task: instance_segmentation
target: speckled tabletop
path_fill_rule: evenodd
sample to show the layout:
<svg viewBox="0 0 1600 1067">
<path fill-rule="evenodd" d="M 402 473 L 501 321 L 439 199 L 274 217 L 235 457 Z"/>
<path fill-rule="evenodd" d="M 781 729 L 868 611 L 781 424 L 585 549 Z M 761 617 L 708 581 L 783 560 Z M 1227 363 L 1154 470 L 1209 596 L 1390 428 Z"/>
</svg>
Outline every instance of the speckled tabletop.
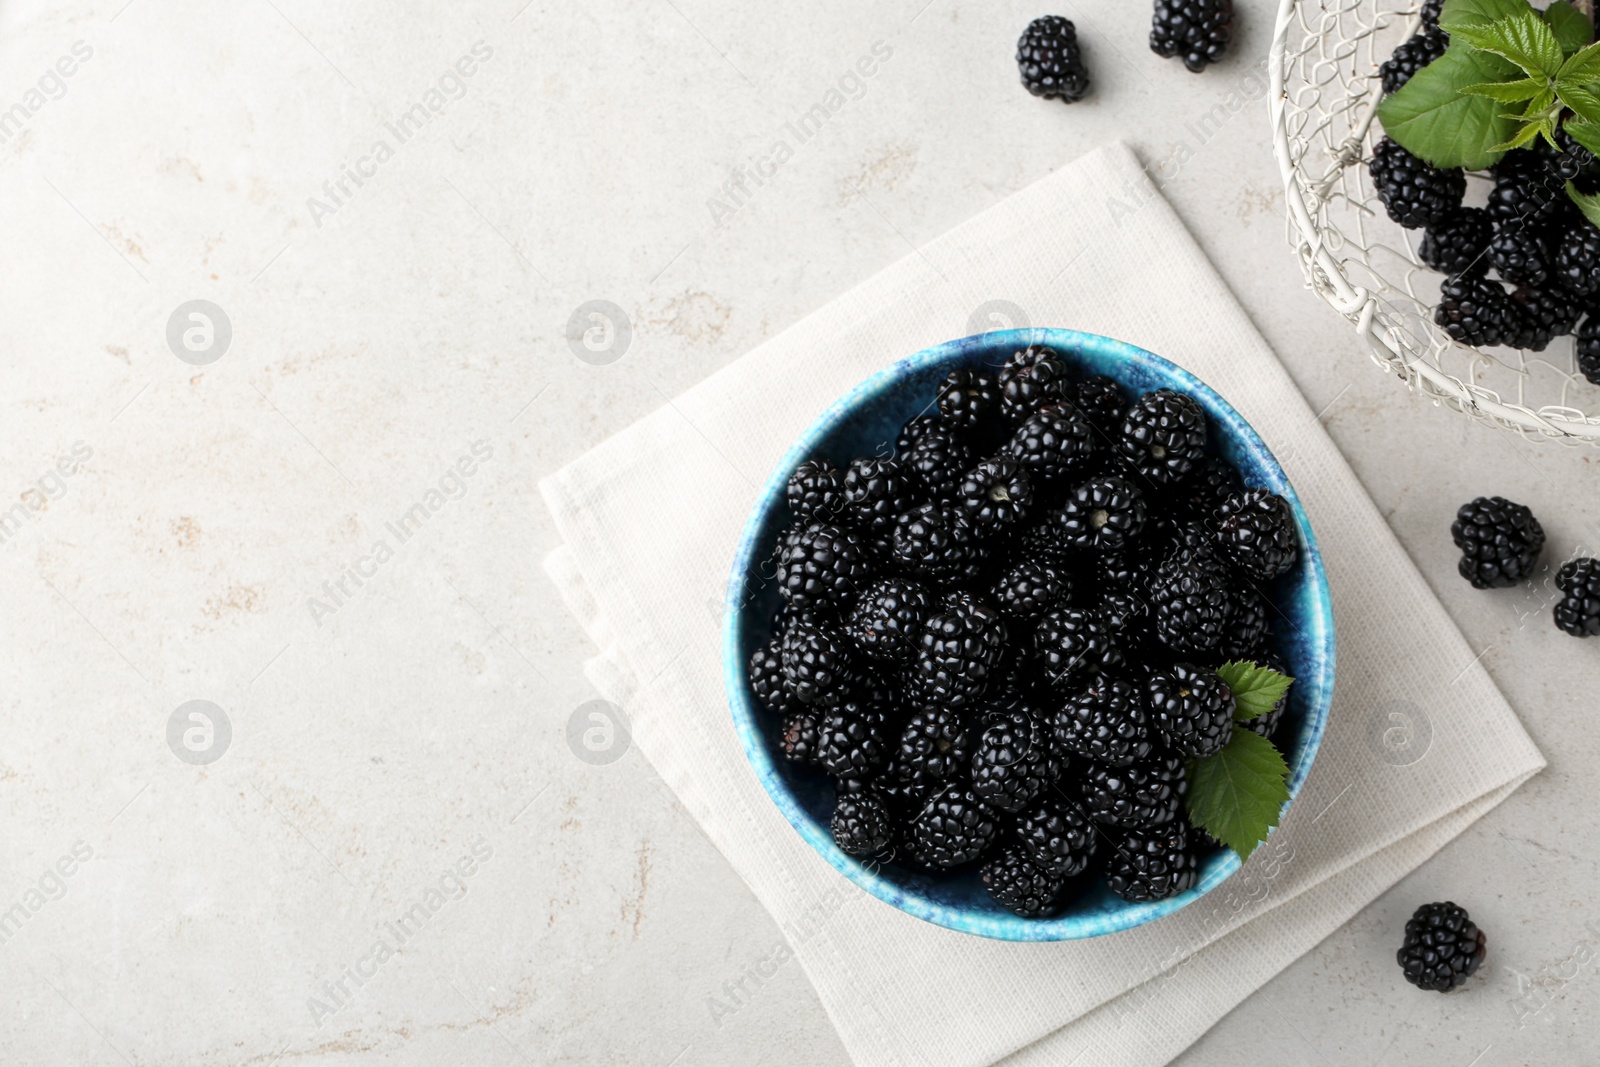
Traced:
<svg viewBox="0 0 1600 1067">
<path fill-rule="evenodd" d="M 1032 99 L 1018 87 L 1010 52 L 1033 7 L 948 1 L 774 6 L 675 0 L 600 5 L 514 0 L 449 5 L 167 0 L 55 5 L 0 1 L 0 190 L 6 201 L 0 511 L 6 731 L 0 750 L 0 1060 L 19 1064 L 844 1063 L 844 1053 L 775 925 L 633 750 L 577 759 L 568 724 L 591 693 L 579 668 L 589 648 L 537 565 L 554 543 L 536 480 L 924 241 L 1098 144 L 1121 137 L 1159 168 L 1164 192 L 1252 315 L 1551 762 L 1547 771 L 1217 1025 L 1181 1062 L 1536 1064 L 1595 1045 L 1598 827 L 1592 811 L 1600 653 L 1548 624 L 1541 588 L 1478 594 L 1456 576 L 1446 527 L 1461 500 L 1496 492 L 1531 504 L 1551 534 L 1550 560 L 1600 540 L 1594 453 L 1529 444 L 1422 403 L 1371 365 L 1342 321 L 1307 292 L 1286 249 L 1260 73 L 1275 3 L 1243 0 L 1236 57 L 1198 78 L 1148 53 L 1146 4 L 1058 2 L 1085 35 L 1097 91 L 1074 107 Z M 1397 930 L 1418 902 L 1461 901 L 1490 933 L 1491 963 L 1469 992 L 1393 996 Z M 592 300 L 615 304 L 615 334 L 580 340 Z"/>
</svg>

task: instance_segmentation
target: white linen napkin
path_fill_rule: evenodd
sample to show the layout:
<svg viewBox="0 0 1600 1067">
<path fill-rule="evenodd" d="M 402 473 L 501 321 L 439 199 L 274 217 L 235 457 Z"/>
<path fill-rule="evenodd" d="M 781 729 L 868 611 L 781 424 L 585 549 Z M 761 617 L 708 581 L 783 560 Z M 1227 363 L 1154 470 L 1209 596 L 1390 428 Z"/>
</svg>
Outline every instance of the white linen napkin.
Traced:
<svg viewBox="0 0 1600 1067">
<path fill-rule="evenodd" d="M 546 567 L 602 652 L 586 668 L 601 693 L 625 709 L 637 745 L 778 921 L 856 1063 L 868 1064 L 1088 1063 L 1100 1065 L 1166 1063 L 1233 1007 L 1541 769 L 1543 758 L 1409 560 L 1285 372 L 1127 148 L 1113 144 L 1078 160 L 921 248 L 543 481 L 542 489 L 564 541 Z M 856 889 L 800 840 L 756 782 L 733 729 L 723 689 L 719 618 L 734 547 L 761 485 L 792 441 L 834 399 L 888 361 L 968 332 L 972 312 L 993 299 L 1014 305 L 996 325 L 1053 325 L 1106 334 L 1166 355 L 1212 385 L 1252 423 L 1282 462 L 1308 512 L 1325 557 L 1337 616 L 1338 682 L 1325 740 L 1305 789 L 1274 836 L 1222 887 L 1171 917 L 1113 936 L 1055 944 L 1007 944 L 943 929 L 910 917 Z"/>
</svg>

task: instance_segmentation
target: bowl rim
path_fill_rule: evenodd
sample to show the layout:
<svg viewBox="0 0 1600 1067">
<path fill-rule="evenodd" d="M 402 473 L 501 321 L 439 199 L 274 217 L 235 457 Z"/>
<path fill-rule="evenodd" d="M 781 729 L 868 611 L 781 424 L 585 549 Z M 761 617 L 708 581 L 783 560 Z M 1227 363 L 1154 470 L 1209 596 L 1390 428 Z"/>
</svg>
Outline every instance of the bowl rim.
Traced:
<svg viewBox="0 0 1600 1067">
<path fill-rule="evenodd" d="M 817 417 L 780 459 L 761 490 L 741 533 L 724 601 L 723 622 L 724 682 L 734 723 L 746 755 L 765 792 L 806 843 L 853 883 L 896 909 L 938 926 L 992 939 L 1029 942 L 1072 940 L 1120 932 L 1176 912 L 1216 888 L 1244 864 L 1230 849 L 1193 888 L 1164 900 L 1127 906 L 1111 913 L 1067 914 L 1045 919 L 974 912 L 939 902 L 893 880 L 837 847 L 827 827 L 813 820 L 787 788 L 759 723 L 766 711 L 756 709 L 747 691 L 744 645 L 746 576 L 764 548 L 759 536 L 773 508 L 781 504 L 789 475 L 845 420 L 908 373 L 964 358 L 974 349 L 1018 349 L 1034 343 L 1069 353 L 1091 350 L 1144 367 L 1201 401 L 1213 423 L 1219 423 L 1263 462 L 1276 490 L 1290 501 L 1310 571 L 1313 611 L 1321 643 L 1315 647 L 1317 701 L 1308 707 L 1301 735 L 1305 750 L 1287 780 L 1290 794 L 1280 813 L 1280 822 L 1304 785 L 1322 743 L 1333 692 L 1336 662 L 1333 608 L 1326 573 L 1315 535 L 1300 499 L 1279 462 L 1254 429 L 1220 394 L 1187 370 L 1157 354 L 1113 338 L 1063 328 L 1033 327 L 984 333 L 939 343 L 887 365 L 859 382 Z"/>
</svg>

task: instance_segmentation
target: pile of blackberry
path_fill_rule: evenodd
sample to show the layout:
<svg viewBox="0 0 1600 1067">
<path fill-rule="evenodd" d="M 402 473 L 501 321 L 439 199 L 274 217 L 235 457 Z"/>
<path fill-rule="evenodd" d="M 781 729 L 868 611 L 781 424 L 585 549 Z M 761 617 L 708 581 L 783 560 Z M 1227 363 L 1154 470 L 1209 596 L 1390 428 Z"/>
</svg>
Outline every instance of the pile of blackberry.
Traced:
<svg viewBox="0 0 1600 1067">
<path fill-rule="evenodd" d="M 1463 553 L 1458 565 L 1459 573 L 1477 589 L 1507 588 L 1522 585 L 1534 577 L 1546 540 L 1545 530 L 1529 508 L 1498 496 L 1477 498 L 1461 506 L 1451 527 L 1452 540 Z M 1600 636 L 1600 559 L 1580 556 L 1564 561 L 1553 579 L 1558 595 L 1552 613 L 1557 627 L 1574 637 Z"/>
<path fill-rule="evenodd" d="M 1587 220 L 1565 193 L 1569 181 L 1585 193 L 1600 192 L 1600 159 L 1562 133 L 1559 150 L 1542 139 L 1527 148 L 1512 151 L 1483 178 L 1493 182 L 1486 206 L 1464 206 L 1467 183 L 1464 171 L 1434 168 L 1388 138 L 1377 144 L 1368 167 L 1372 182 L 1391 219 L 1404 227 L 1423 230 L 1417 255 L 1425 264 L 1446 275 L 1433 321 L 1462 345 L 1543 351 L 1558 337 L 1576 333 L 1577 370 L 1590 381 L 1600 385 L 1600 229 Z M 1438 4 L 1425 6 L 1421 31 L 1400 46 L 1378 71 L 1385 94 L 1396 92 L 1416 73 L 1444 53 L 1450 39 L 1438 25 Z"/>
<path fill-rule="evenodd" d="M 1276 585 L 1298 562 L 1298 538 L 1288 501 L 1264 489 L 1247 487 L 1213 448 L 1206 414 L 1193 398 L 1166 388 L 1135 397 L 1105 376 L 1086 375 L 1056 350 L 1030 345 L 1002 365 L 951 371 L 928 409 L 901 429 L 891 458 L 810 459 L 795 469 L 786 489 L 792 523 L 776 538 L 774 579 L 782 600 L 769 640 L 749 658 L 750 688 L 773 717 L 772 735 L 784 758 L 832 776 L 836 799 L 831 831 L 846 853 L 938 873 L 972 868 L 997 902 L 1023 916 L 1049 916 L 1096 877 L 1129 901 L 1159 900 L 1193 886 L 1202 850 L 1219 846 L 1187 824 L 1185 761 L 1219 752 L 1234 730 L 1234 699 L 1215 669 L 1233 659 L 1283 667 L 1270 633 Z M 1243 725 L 1266 736 L 1280 726 L 1282 707 Z"/>
</svg>

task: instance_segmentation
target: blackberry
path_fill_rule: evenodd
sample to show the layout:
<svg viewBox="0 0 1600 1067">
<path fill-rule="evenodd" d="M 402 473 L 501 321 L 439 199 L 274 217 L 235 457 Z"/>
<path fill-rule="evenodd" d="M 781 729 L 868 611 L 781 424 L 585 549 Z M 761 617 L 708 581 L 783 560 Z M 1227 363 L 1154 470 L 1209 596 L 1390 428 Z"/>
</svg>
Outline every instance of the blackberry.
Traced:
<svg viewBox="0 0 1600 1067">
<path fill-rule="evenodd" d="M 1486 954 L 1486 935 L 1471 921 L 1466 910 L 1450 901 L 1421 905 L 1406 923 L 1403 944 L 1395 955 L 1407 981 L 1421 989 L 1446 993 L 1462 985 L 1478 970 Z"/>
<path fill-rule="evenodd" d="M 1173 509 L 1179 516 L 1210 520 L 1223 501 L 1241 488 L 1239 476 L 1232 464 L 1218 456 L 1207 456 L 1202 459 L 1182 482 L 1175 487 L 1171 502 Z"/>
<path fill-rule="evenodd" d="M 1461 507 L 1451 528 L 1452 540 L 1463 553 L 1458 570 L 1476 589 L 1514 587 L 1531 575 L 1546 539 L 1541 525 L 1528 508 L 1497 496 L 1477 498 Z"/>
<path fill-rule="evenodd" d="M 1016 56 L 1023 85 L 1035 96 L 1060 99 L 1068 103 L 1082 99 L 1089 91 L 1090 79 L 1074 25 L 1070 20 L 1059 16 L 1043 16 L 1032 21 L 1019 39 Z"/>
<path fill-rule="evenodd" d="M 992 713 L 976 744 L 972 759 L 972 790 L 980 801 L 996 811 L 1019 812 L 1042 797 L 1060 776 L 1061 768 L 1051 746 L 1049 732 L 1036 716 L 1024 709 Z"/>
<path fill-rule="evenodd" d="M 1465 179 L 1461 171 L 1435 169 L 1394 142 L 1386 138 L 1376 146 L 1369 170 L 1374 186 L 1391 219 L 1407 228 L 1419 228 L 1440 220 L 1460 207 L 1465 191 Z"/>
<path fill-rule="evenodd" d="M 1575 352 L 1577 370 L 1591 383 L 1600 385 L 1600 308 L 1591 310 L 1577 331 Z"/>
<path fill-rule="evenodd" d="M 781 551 L 776 576 L 780 594 L 791 603 L 801 607 L 842 604 L 863 587 L 869 577 L 870 563 L 865 544 L 857 532 L 832 524 L 819 524 L 807 527 Z"/>
<path fill-rule="evenodd" d="M 1425 0 L 1420 13 L 1423 29 L 1438 29 L 1440 17 L 1445 0 Z"/>
<path fill-rule="evenodd" d="M 1155 635 L 1166 647 L 1179 654 L 1199 655 L 1215 650 L 1223 641 L 1232 607 L 1232 597 L 1227 585 L 1226 570 L 1216 558 L 1204 551 L 1180 551 L 1171 556 L 1156 569 L 1150 584 L 1150 610 L 1153 617 Z"/>
<path fill-rule="evenodd" d="M 1066 365 L 1058 354 L 1048 347 L 1032 345 L 1011 354 L 999 372 L 1002 416 L 1011 424 L 1020 424 L 1040 408 L 1065 401 L 1068 387 Z"/>
<path fill-rule="evenodd" d="M 1098 678 L 1068 698 L 1054 716 L 1053 738 L 1060 749 L 1109 766 L 1126 767 L 1149 756 L 1153 746 L 1151 729 L 1142 692 L 1132 683 L 1118 679 Z"/>
<path fill-rule="evenodd" d="M 933 708 L 916 711 L 907 722 L 902 733 L 895 759 L 897 765 L 933 779 L 945 779 L 953 777 L 965 770 L 969 763 L 972 750 L 971 732 L 964 716 L 958 711 L 948 708 Z"/>
<path fill-rule="evenodd" d="M 1446 330 L 1453 339 L 1467 346 L 1490 347 L 1499 344 L 1517 329 L 1515 306 L 1500 283 L 1475 275 L 1456 275 L 1446 279 L 1442 286 L 1441 299 L 1434 312 L 1434 322 Z"/>
<path fill-rule="evenodd" d="M 1007 558 L 1011 563 L 1035 561 L 1048 563 L 1065 570 L 1073 566 L 1073 551 L 1064 542 L 1058 526 L 1053 521 L 1048 520 L 1021 528 L 1011 541 Z"/>
<path fill-rule="evenodd" d="M 1153 727 L 1174 751 L 1189 757 L 1204 758 L 1221 750 L 1231 740 L 1235 705 L 1233 694 L 1225 682 L 1213 671 L 1200 668 L 1188 663 L 1176 663 L 1167 671 L 1152 673 L 1147 689 Z"/>
<path fill-rule="evenodd" d="M 927 430 L 942 425 L 937 415 L 927 414 L 914 417 L 905 423 L 897 436 L 895 450 L 895 457 L 904 458 Z"/>
<path fill-rule="evenodd" d="M 986 862 L 981 869 L 981 880 L 992 897 L 1004 907 L 1023 917 L 1038 918 L 1054 914 L 1065 880 L 1061 875 L 1038 865 L 1018 846 L 1004 848 L 999 855 Z"/>
<path fill-rule="evenodd" d="M 1174 483 L 1189 473 L 1204 451 L 1208 436 L 1205 415 L 1199 404 L 1191 397 L 1167 388 L 1142 395 L 1129 409 L 1124 419 L 1119 444 L 1121 454 L 1139 474 L 1159 485 Z"/>
<path fill-rule="evenodd" d="M 1554 618 L 1557 626 L 1571 636 L 1584 637 L 1600 635 L 1600 560 L 1588 557 L 1582 557 L 1565 562 L 1558 572 L 1554 583 L 1564 596 L 1554 606 Z"/>
<path fill-rule="evenodd" d="M 1121 553 L 1108 553 L 1095 557 L 1095 573 L 1101 585 L 1109 591 L 1130 593 L 1142 599 L 1146 599 L 1158 561 L 1151 558 L 1149 553 L 1141 551 L 1126 551 Z"/>
<path fill-rule="evenodd" d="M 941 425 L 925 430 L 906 454 L 906 465 L 912 473 L 933 496 L 943 498 L 952 496 L 959 487 L 964 473 L 972 462 L 969 447 L 952 431 Z"/>
<path fill-rule="evenodd" d="M 1178 819 L 1187 785 L 1182 758 L 1172 754 L 1163 754 L 1124 768 L 1116 768 L 1100 764 L 1089 764 L 1081 778 L 1080 787 L 1085 813 L 1095 822 L 1130 829 L 1148 829 L 1169 824 Z"/>
<path fill-rule="evenodd" d="M 1544 162 L 1533 153 L 1511 152 L 1496 170 L 1496 182 L 1489 195 L 1486 208 L 1499 233 L 1544 230 L 1559 220 L 1568 201 L 1562 183 L 1550 171 Z"/>
<path fill-rule="evenodd" d="M 993 675 L 1005 646 L 1006 626 L 1000 613 L 965 592 L 949 597 L 942 609 L 928 618 L 924 625 L 910 681 L 918 696 L 941 706 L 960 707 L 978 699 Z"/>
<path fill-rule="evenodd" d="M 1582 297 L 1600 292 L 1600 229 L 1583 218 L 1565 231 L 1558 241 L 1553 260 L 1556 280 L 1569 291 Z"/>
<path fill-rule="evenodd" d="M 891 534 L 896 516 L 915 505 L 915 481 L 903 462 L 894 459 L 865 457 L 853 460 L 843 479 L 843 489 L 845 497 L 844 518 L 866 533 L 871 540 L 884 540 Z"/>
<path fill-rule="evenodd" d="M 1488 267 L 1487 252 L 1493 235 L 1493 225 L 1486 210 L 1473 207 L 1462 207 L 1428 226 L 1419 247 L 1419 256 L 1425 264 L 1445 274 L 1483 273 Z"/>
<path fill-rule="evenodd" d="M 1217 539 L 1226 557 L 1249 578 L 1258 581 L 1270 581 L 1288 572 L 1297 561 L 1299 552 L 1295 518 L 1289 501 L 1265 488 L 1251 488 L 1229 496 L 1217 511 Z"/>
<path fill-rule="evenodd" d="M 844 624 L 844 632 L 869 659 L 895 663 L 908 662 L 914 654 L 924 621 L 933 605 L 933 598 L 925 587 L 913 580 L 901 578 L 883 578 L 872 583 L 854 606 Z"/>
<path fill-rule="evenodd" d="M 783 715 L 794 709 L 797 702 L 784 684 L 783 660 L 779 644 L 775 639 L 756 649 L 748 662 L 748 675 L 751 687 L 761 705 L 774 714 Z"/>
<path fill-rule="evenodd" d="M 893 817 L 901 823 L 906 823 L 923 805 L 932 791 L 943 783 L 938 780 L 899 764 L 897 760 L 892 758 L 882 774 L 873 779 L 872 788 L 884 802 Z"/>
<path fill-rule="evenodd" d="M 1007 570 L 993 589 L 993 600 L 1005 614 L 1016 619 L 1029 620 L 1036 619 L 1052 606 L 1066 599 L 1072 590 L 1066 569 L 1041 560 L 1025 560 Z"/>
<path fill-rule="evenodd" d="M 907 570 L 924 575 L 937 582 L 948 582 L 976 577 L 986 553 L 972 525 L 954 504 L 931 503 L 919 506 L 897 516 L 891 536 L 891 555 L 894 562 Z"/>
<path fill-rule="evenodd" d="M 788 689 L 800 703 L 821 706 L 831 706 L 841 701 L 854 675 L 846 641 L 830 624 L 814 619 L 796 619 L 788 626 L 781 643 L 784 678 Z"/>
<path fill-rule="evenodd" d="M 1155 0 L 1150 45 L 1153 53 L 1165 58 L 1180 57 L 1188 71 L 1200 73 L 1210 64 L 1220 61 L 1225 55 L 1232 37 L 1234 12 L 1232 0 Z"/>
<path fill-rule="evenodd" d="M 819 713 L 809 708 L 785 714 L 781 726 L 780 747 L 786 760 L 807 766 L 816 766 L 819 747 Z"/>
<path fill-rule="evenodd" d="M 1071 474 L 1085 465 L 1094 449 L 1093 429 L 1082 413 L 1068 405 L 1055 404 L 1034 412 L 1025 418 L 1005 447 L 1005 451 L 1042 479 L 1057 479 Z"/>
<path fill-rule="evenodd" d="M 858 856 L 870 856 L 881 852 L 888 847 L 893 837 L 893 826 L 887 806 L 880 797 L 869 791 L 844 794 L 837 799 L 831 822 L 833 841 L 847 854 Z"/>
<path fill-rule="evenodd" d="M 1125 901 L 1141 903 L 1162 900 L 1192 888 L 1197 878 L 1198 862 L 1190 846 L 1187 831 L 1181 824 L 1149 832 L 1130 833 L 1114 843 L 1106 857 L 1105 872 L 1108 887 Z"/>
<path fill-rule="evenodd" d="M 1148 614 L 1145 600 L 1137 594 L 1124 590 L 1113 589 L 1104 593 L 1097 611 L 1113 635 L 1137 628 L 1141 630 L 1147 624 Z"/>
<path fill-rule="evenodd" d="M 1034 632 L 1034 647 L 1041 667 L 1049 680 L 1056 685 L 1070 684 L 1073 679 L 1097 672 L 1113 670 L 1122 664 L 1123 655 L 1105 621 L 1094 611 L 1067 607 L 1057 607 L 1046 613 L 1040 620 Z"/>
<path fill-rule="evenodd" d="M 994 813 L 979 801 L 969 786 L 958 783 L 949 783 L 930 794 L 910 822 L 909 831 L 911 857 L 921 863 L 936 868 L 949 868 L 976 860 L 998 835 L 999 829 Z"/>
<path fill-rule="evenodd" d="M 959 502 L 980 532 L 992 531 L 1015 524 L 1024 517 L 1033 499 L 1033 491 L 1027 470 L 1016 459 L 1004 457 L 983 460 L 963 477 L 959 493 Z"/>
<path fill-rule="evenodd" d="M 1379 71 L 1384 94 L 1395 93 L 1402 87 L 1419 71 L 1443 55 L 1449 44 L 1449 36 L 1436 29 L 1417 34 L 1396 48 L 1391 57 L 1380 65 Z"/>
<path fill-rule="evenodd" d="M 1072 491 L 1057 518 L 1065 542 L 1073 547 L 1103 551 L 1121 549 L 1138 537 L 1145 525 L 1146 507 L 1143 493 L 1124 479 L 1112 476 L 1092 479 Z"/>
<path fill-rule="evenodd" d="M 989 376 L 968 369 L 958 369 L 949 373 L 939 386 L 938 405 L 941 421 L 945 424 L 963 431 L 974 431 L 991 421 L 998 411 L 999 395 L 995 381 Z"/>
<path fill-rule="evenodd" d="M 1016 825 L 1017 838 L 1025 854 L 1036 865 L 1066 878 L 1074 877 L 1086 870 L 1095 853 L 1097 832 L 1087 817 L 1074 803 L 1046 800 L 1025 814 Z"/>
<path fill-rule="evenodd" d="M 818 763 L 829 773 L 841 779 L 867 777 L 881 769 L 888 759 L 890 744 L 886 712 L 882 706 L 865 699 L 858 698 L 845 701 L 825 712 L 818 723 Z"/>
<path fill-rule="evenodd" d="M 1550 275 L 1549 253 L 1543 233 L 1532 228 L 1512 228 L 1506 227 L 1495 233 L 1488 246 L 1487 262 L 1503 281 L 1515 285 L 1540 286 Z"/>
<path fill-rule="evenodd" d="M 1521 288 L 1512 294 L 1512 302 L 1518 313 L 1516 332 L 1506 342 L 1514 347 L 1535 352 L 1544 350 L 1557 337 L 1571 333 L 1583 311 L 1579 298 L 1560 288 L 1550 287 L 1541 289 Z"/>
<path fill-rule="evenodd" d="M 1247 585 L 1233 590 L 1233 608 L 1220 650 L 1223 660 L 1251 659 L 1262 647 L 1268 634 L 1271 606 L 1265 597 L 1253 587 Z"/>
<path fill-rule="evenodd" d="M 802 526 L 813 523 L 825 523 L 833 521 L 843 509 L 845 502 L 843 475 L 833 465 L 821 460 L 803 461 L 791 475 L 786 487 L 786 500 L 797 523 Z"/>
<path fill-rule="evenodd" d="M 1069 390 L 1068 401 L 1089 423 L 1101 440 L 1112 440 L 1119 431 L 1127 406 L 1127 400 L 1120 386 L 1115 380 L 1105 375 L 1092 375 L 1077 383 Z"/>
</svg>

